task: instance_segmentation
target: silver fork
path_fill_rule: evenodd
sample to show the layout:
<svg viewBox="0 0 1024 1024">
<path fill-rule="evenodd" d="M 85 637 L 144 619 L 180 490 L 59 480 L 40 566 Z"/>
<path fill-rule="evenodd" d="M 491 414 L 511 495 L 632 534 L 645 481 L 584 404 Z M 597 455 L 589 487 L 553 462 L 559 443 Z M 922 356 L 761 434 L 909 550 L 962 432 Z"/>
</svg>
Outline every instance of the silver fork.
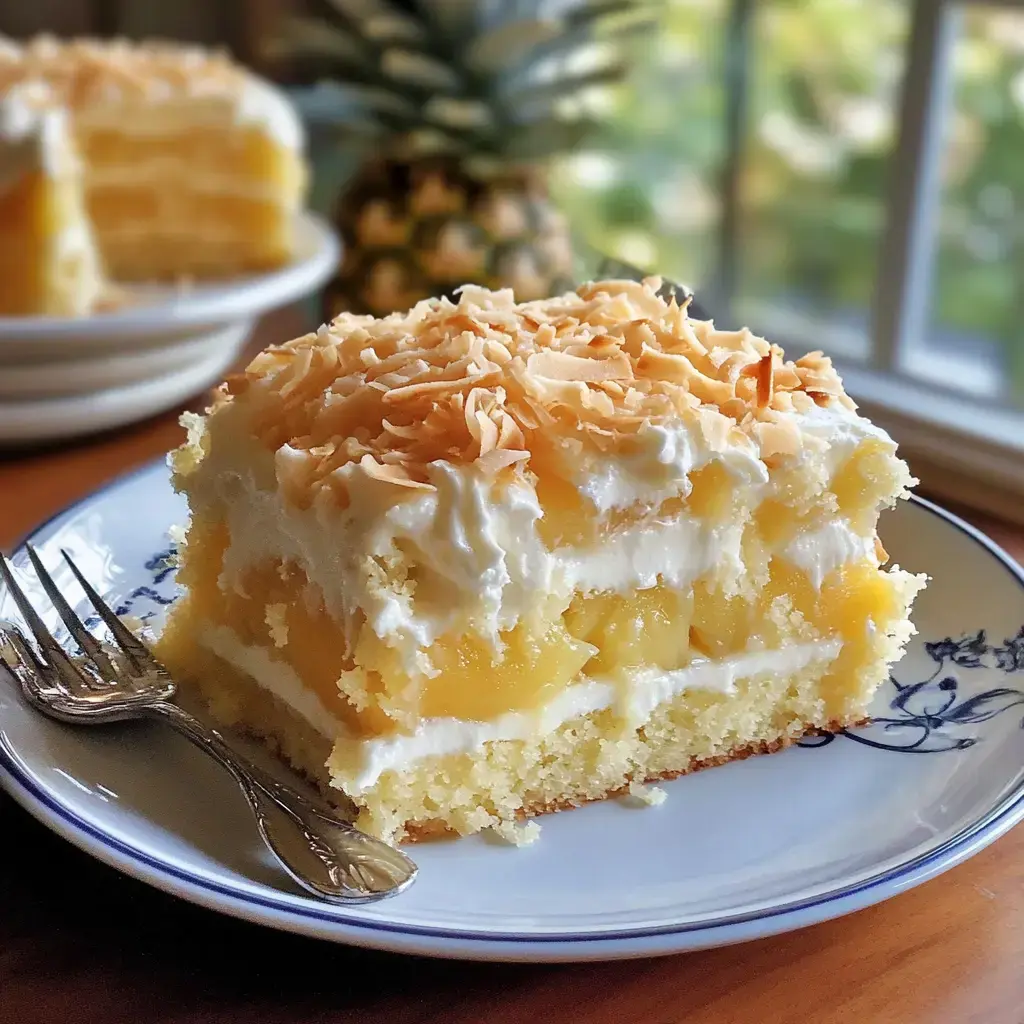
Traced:
<svg viewBox="0 0 1024 1024">
<path fill-rule="evenodd" d="M 81 657 L 72 657 L 50 632 L 17 581 L 5 558 L 0 554 L 0 575 L 35 639 L 38 652 L 15 624 L 0 622 L 0 660 L 12 671 L 28 703 L 51 718 L 74 724 L 101 724 L 136 719 L 158 719 L 168 723 L 230 772 L 241 789 L 255 817 L 259 833 L 288 874 L 304 889 L 331 904 L 370 903 L 406 889 L 416 877 L 417 867 L 404 853 L 356 829 L 324 801 L 308 797 L 285 785 L 240 756 L 215 729 L 207 727 L 173 701 L 177 685 L 151 652 L 121 621 L 88 582 L 65 550 L 62 555 L 112 636 L 118 650 L 109 649 L 89 631 L 62 594 L 31 544 L 25 547 L 43 589 L 81 651 Z"/>
</svg>

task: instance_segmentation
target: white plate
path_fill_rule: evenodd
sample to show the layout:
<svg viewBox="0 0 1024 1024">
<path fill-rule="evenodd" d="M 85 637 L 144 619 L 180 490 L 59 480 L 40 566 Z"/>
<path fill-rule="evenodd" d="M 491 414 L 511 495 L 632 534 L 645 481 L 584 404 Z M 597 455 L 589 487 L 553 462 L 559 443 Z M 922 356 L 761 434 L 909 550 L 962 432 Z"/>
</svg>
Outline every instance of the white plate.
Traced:
<svg viewBox="0 0 1024 1024">
<path fill-rule="evenodd" d="M 879 695 L 874 726 L 772 755 L 725 766 L 667 783 L 668 801 L 651 809 L 612 800 L 544 818 L 542 836 L 531 848 L 515 849 L 480 836 L 413 847 L 422 875 L 407 894 L 363 909 L 327 907 L 301 895 L 265 854 L 232 782 L 182 741 L 154 726 L 115 726 L 100 732 L 65 727 L 41 718 L 24 705 L 10 680 L 0 680 L 0 782 L 31 813 L 71 842 L 129 874 L 207 907 L 271 926 L 345 943 L 437 956 L 534 961 L 581 960 L 645 956 L 733 943 L 802 927 L 885 900 L 964 861 L 1024 818 L 1024 571 L 971 527 L 925 502 L 905 503 L 887 518 L 882 540 L 901 566 L 933 576 L 915 611 L 920 634 Z M 40 528 L 34 537 L 52 568 L 64 546 L 121 607 L 155 622 L 175 591 L 166 563 L 168 526 L 183 519 L 183 504 L 170 490 L 165 467 L 160 463 L 111 485 Z M 0 594 L 0 615 L 14 615 L 9 596 Z"/>
<path fill-rule="evenodd" d="M 179 403 L 221 380 L 247 338 L 250 328 L 247 324 L 231 330 L 230 344 L 220 344 L 190 362 L 158 375 L 126 384 L 57 397 L 11 401 L 0 400 L 0 445 L 40 442 L 98 432 L 144 419 Z"/>
<path fill-rule="evenodd" d="M 330 275 L 337 264 L 339 249 L 337 239 L 324 221 L 315 215 L 305 211 L 297 216 L 296 255 L 292 263 L 275 271 L 225 281 L 198 283 L 188 288 L 150 286 L 128 289 L 137 302 L 115 311 L 83 317 L 0 317 L 0 364 L 41 360 L 53 354 L 67 357 L 114 348 L 123 349 L 126 340 L 136 344 L 154 344 L 188 336 L 193 328 L 207 328 L 236 321 L 251 321 L 263 313 L 294 300 L 318 288 Z"/>
<path fill-rule="evenodd" d="M 10 366 L 0 366 L 0 422 L 13 403 L 32 403 L 65 396 L 91 394 L 161 377 L 211 360 L 215 354 L 223 353 L 226 366 L 247 339 L 252 327 L 251 321 L 241 321 L 155 347 L 132 348 L 98 356 L 59 359 L 52 362 L 36 362 Z"/>
</svg>

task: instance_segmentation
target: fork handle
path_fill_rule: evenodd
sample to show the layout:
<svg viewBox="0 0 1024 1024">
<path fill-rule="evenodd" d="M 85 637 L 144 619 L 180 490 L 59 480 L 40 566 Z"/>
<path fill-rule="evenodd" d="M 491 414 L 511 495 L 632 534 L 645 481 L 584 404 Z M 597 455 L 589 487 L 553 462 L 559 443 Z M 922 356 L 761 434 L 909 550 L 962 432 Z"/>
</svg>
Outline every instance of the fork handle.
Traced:
<svg viewBox="0 0 1024 1024">
<path fill-rule="evenodd" d="M 246 797 L 264 841 L 296 883 L 324 900 L 346 904 L 374 901 L 400 891 L 413 881 L 417 868 L 402 852 L 317 807 L 312 801 L 267 776 L 240 758 L 217 730 L 206 726 L 179 705 L 164 701 L 145 705 L 146 715 L 165 721 L 222 765 L 233 776 Z"/>
</svg>

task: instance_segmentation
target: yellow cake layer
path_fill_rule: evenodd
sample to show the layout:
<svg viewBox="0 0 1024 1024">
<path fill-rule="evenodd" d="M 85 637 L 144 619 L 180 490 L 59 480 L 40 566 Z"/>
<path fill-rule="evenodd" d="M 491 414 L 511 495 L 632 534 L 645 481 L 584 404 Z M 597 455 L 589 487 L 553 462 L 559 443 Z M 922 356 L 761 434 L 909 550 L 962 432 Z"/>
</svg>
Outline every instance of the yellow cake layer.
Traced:
<svg viewBox="0 0 1024 1024">
<path fill-rule="evenodd" d="M 299 156 L 253 129 L 226 131 L 200 127 L 178 133 L 142 136 L 105 129 L 77 133 L 86 162 L 86 192 L 88 211 L 110 272 L 120 280 L 159 280 L 191 275 L 214 277 L 279 266 L 290 258 L 294 248 L 294 216 L 305 186 L 305 168 Z"/>
</svg>

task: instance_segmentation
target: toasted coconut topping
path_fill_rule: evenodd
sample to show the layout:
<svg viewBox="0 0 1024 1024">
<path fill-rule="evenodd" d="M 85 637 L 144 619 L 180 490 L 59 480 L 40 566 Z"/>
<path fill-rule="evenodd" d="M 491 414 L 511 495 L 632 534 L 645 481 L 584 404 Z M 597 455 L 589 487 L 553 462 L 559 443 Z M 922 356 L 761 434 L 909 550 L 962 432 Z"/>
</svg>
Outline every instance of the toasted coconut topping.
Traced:
<svg viewBox="0 0 1024 1024">
<path fill-rule="evenodd" d="M 244 86 L 248 75 L 225 54 L 211 52 L 198 47 L 156 41 L 139 43 L 122 39 L 107 40 L 83 39 L 65 41 L 43 34 L 23 45 L 0 40 L 0 97 L 16 84 L 36 82 L 46 84 L 46 94 L 40 94 L 40 102 L 58 102 L 71 108 L 98 101 L 128 98 L 161 98 L 176 94 L 196 94 L 236 95 Z"/>
<path fill-rule="evenodd" d="M 326 482 L 338 487 L 340 468 L 352 464 L 373 479 L 405 488 L 431 487 L 429 465 L 437 460 L 476 465 L 494 475 L 524 464 L 538 450 L 566 437 L 611 454 L 629 445 L 629 438 L 646 426 L 683 421 L 698 430 L 713 451 L 741 444 L 766 458 L 799 454 L 805 440 L 791 414 L 833 402 L 855 409 L 829 360 L 818 352 L 787 363 L 781 350 L 748 331 L 717 331 L 712 322 L 689 319 L 686 309 L 657 295 L 660 279 L 642 281 L 602 281 L 551 299 L 515 305 L 511 292 L 464 286 L 457 305 L 447 299 L 425 300 L 406 312 L 379 319 L 343 314 L 317 332 L 264 351 L 219 390 L 218 407 L 242 401 L 251 415 L 256 435 L 271 449 L 305 453 L 306 458 L 287 460 L 298 491 Z"/>
</svg>

